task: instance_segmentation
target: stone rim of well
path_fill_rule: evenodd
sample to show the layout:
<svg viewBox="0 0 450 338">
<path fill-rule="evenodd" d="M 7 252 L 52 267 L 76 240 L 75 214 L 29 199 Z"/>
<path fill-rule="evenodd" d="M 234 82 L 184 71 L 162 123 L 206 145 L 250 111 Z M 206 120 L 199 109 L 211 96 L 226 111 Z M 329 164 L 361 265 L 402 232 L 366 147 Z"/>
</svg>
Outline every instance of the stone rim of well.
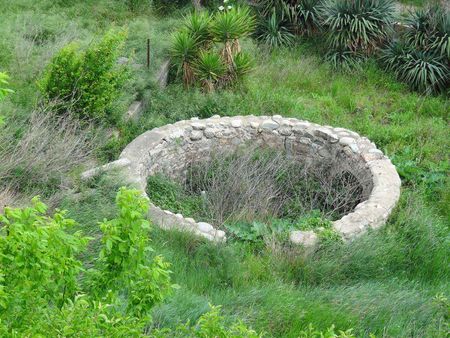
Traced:
<svg viewBox="0 0 450 338">
<path fill-rule="evenodd" d="M 100 172 L 114 168 L 121 168 L 125 176 L 126 181 L 134 185 L 146 195 L 147 177 L 152 174 L 146 169 L 150 163 L 154 164 L 158 160 L 152 157 L 152 151 L 156 151 L 181 138 L 192 144 L 220 136 L 214 135 L 213 130 L 231 131 L 247 128 L 257 135 L 261 133 L 268 135 L 272 134 L 283 139 L 295 137 L 305 132 L 323 142 L 332 144 L 358 159 L 370 173 L 372 182 L 372 189 L 367 199 L 356 206 L 353 211 L 332 223 L 333 228 L 347 241 L 351 240 L 370 229 L 375 229 L 384 225 L 399 199 L 401 182 L 395 167 L 387 157 L 368 139 L 351 130 L 320 125 L 306 121 L 293 118 L 285 118 L 279 115 L 270 116 L 245 116 L 223 117 L 215 115 L 210 118 L 200 120 L 196 118 L 181 121 L 150 130 L 140 135 L 124 149 L 118 160 L 105 165 L 99 168 L 92 169 L 82 174 L 84 178 L 90 177 Z M 204 222 L 198 222 L 191 218 L 162 209 L 150 202 L 149 215 L 153 222 L 163 228 L 176 228 L 190 231 L 214 241 L 226 241 L 226 235 L 224 231 L 214 228 L 211 224 Z M 301 231 L 297 230 L 290 233 L 291 242 L 308 246 L 314 246 L 318 241 L 317 233 L 310 231 Z"/>
</svg>

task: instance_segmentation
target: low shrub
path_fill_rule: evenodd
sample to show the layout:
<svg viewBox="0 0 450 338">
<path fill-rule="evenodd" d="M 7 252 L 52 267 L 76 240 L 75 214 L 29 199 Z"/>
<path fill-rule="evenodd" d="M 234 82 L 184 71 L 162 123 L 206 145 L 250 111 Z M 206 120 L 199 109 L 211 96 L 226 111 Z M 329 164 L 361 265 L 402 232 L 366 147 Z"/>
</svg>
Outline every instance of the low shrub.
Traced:
<svg viewBox="0 0 450 338">
<path fill-rule="evenodd" d="M 72 43 L 63 48 L 52 60 L 48 66 L 44 75 L 39 84 L 40 89 L 46 100 L 51 101 L 57 100 L 61 102 L 59 109 L 60 115 L 70 111 L 82 120 L 101 122 L 113 121 L 114 117 L 110 114 L 113 103 L 119 94 L 122 86 L 127 78 L 126 68 L 117 66 L 116 62 L 123 50 L 124 42 L 126 38 L 126 32 L 111 30 L 98 42 L 81 52 L 76 44 Z"/>
</svg>

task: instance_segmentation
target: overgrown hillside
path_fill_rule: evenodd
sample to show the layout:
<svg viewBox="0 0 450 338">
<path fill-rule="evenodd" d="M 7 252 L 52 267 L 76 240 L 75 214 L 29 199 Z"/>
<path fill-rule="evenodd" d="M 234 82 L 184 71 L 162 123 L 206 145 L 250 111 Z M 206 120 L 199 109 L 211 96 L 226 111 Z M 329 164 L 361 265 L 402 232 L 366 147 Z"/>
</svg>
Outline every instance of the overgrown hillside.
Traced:
<svg viewBox="0 0 450 338">
<path fill-rule="evenodd" d="M 191 1 L 159 1 L 113 0 L 59 1 L 0 0 L 0 74 L 9 74 L 0 80 L 0 336 L 41 336 L 278 337 L 446 337 L 449 331 L 450 263 L 449 97 L 448 22 L 430 13 L 422 14 L 432 28 L 420 31 L 420 43 L 407 34 L 383 31 L 394 19 L 406 20 L 404 14 L 389 13 L 376 28 L 382 32 L 367 43 L 331 46 L 329 41 L 337 38 L 328 20 L 308 21 L 309 15 L 296 17 L 297 27 L 290 18 L 278 19 L 277 1 L 253 1 L 269 5 L 267 14 L 253 5 L 238 19 L 229 17 L 233 38 L 219 33 L 228 26 L 218 7 L 232 14 L 237 2 L 202 1 L 211 13 L 192 19 Z M 100 175 L 86 181 L 79 178 L 82 171 L 117 159 L 124 146 L 148 129 L 194 117 L 205 118 L 217 114 L 224 116 L 249 115 L 279 115 L 349 129 L 369 138 L 393 161 L 402 180 L 401 200 L 386 225 L 377 231 L 371 231 L 349 243 L 331 239 L 310 253 L 275 236 L 262 236 L 258 241 L 233 239 L 219 245 L 187 233 L 162 230 L 144 220 L 148 202 L 137 192 L 125 189 L 119 173 Z M 399 67 L 408 57 L 428 58 L 436 67 L 413 84 Z M 406 46 L 392 68 L 387 67 L 381 56 L 394 41 Z M 170 56 L 172 60 L 168 86 L 162 89 L 156 80 L 161 66 Z M 127 120 L 124 113 L 135 100 L 142 101 L 144 109 L 136 119 Z M 179 197 L 177 188 L 170 184 L 155 193 Z M 302 7 L 314 14 L 317 1 L 298 1 Z M 189 26 L 204 39 L 190 39 Z M 147 39 L 150 39 L 150 65 L 147 69 Z M 437 55 L 430 38 L 441 41 Z M 329 0 L 328 15 L 333 12 L 333 3 L 346 0 Z M 402 1 L 422 7 L 424 1 Z M 30 201 L 37 194 L 49 208 L 36 200 Z M 448 20 L 448 10 L 441 15 Z"/>
</svg>

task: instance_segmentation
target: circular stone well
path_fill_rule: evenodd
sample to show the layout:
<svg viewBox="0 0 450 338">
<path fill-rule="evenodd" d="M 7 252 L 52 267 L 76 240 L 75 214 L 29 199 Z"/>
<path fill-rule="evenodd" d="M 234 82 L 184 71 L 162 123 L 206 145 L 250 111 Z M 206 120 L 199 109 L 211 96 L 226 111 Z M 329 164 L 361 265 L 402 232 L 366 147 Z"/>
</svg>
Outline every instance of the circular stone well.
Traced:
<svg viewBox="0 0 450 338">
<path fill-rule="evenodd" d="M 263 146 L 285 151 L 288 156 L 293 156 L 312 163 L 323 162 L 339 164 L 345 163 L 347 170 L 363 184 L 363 200 L 352 211 L 333 223 L 334 229 L 346 240 L 350 240 L 363 233 L 370 228 L 377 228 L 384 224 L 400 197 L 400 179 L 393 164 L 371 141 L 350 130 L 319 125 L 305 121 L 279 116 L 249 116 L 221 117 L 217 115 L 203 120 L 196 118 L 186 121 L 181 121 L 148 131 L 139 136 L 124 149 L 118 161 L 108 164 L 108 168 L 115 167 L 123 167 L 129 182 L 136 184 L 138 188 L 145 192 L 148 177 L 160 171 L 172 178 L 183 174 L 190 163 L 209 156 L 216 149 L 232 151 L 244 143 Z M 227 239 L 224 232 L 207 223 L 194 220 L 150 204 L 149 217 L 158 225 L 164 228 L 178 228 L 192 231 L 211 240 L 223 241 Z M 292 242 L 312 246 L 318 239 L 313 231 L 292 231 L 289 236 Z"/>
</svg>

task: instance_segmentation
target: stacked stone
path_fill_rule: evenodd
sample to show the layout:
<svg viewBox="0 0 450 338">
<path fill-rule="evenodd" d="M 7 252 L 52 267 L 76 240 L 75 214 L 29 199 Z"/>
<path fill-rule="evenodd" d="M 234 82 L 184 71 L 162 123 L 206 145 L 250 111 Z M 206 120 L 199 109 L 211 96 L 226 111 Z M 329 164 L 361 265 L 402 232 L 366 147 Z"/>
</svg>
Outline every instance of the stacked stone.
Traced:
<svg viewBox="0 0 450 338">
<path fill-rule="evenodd" d="M 233 151 L 241 144 L 249 142 L 254 145 L 262 145 L 282 151 L 286 151 L 289 155 L 301 157 L 306 161 L 328 161 L 332 164 L 337 161 L 347 161 L 357 177 L 371 182 L 365 187 L 367 198 L 350 213 L 333 223 L 334 229 L 346 240 L 350 240 L 372 228 L 377 228 L 385 223 L 400 196 L 400 178 L 390 160 L 369 140 L 350 130 L 320 125 L 292 118 L 284 118 L 280 115 L 268 116 L 250 116 L 222 117 L 216 115 L 202 121 L 197 118 L 186 121 L 181 121 L 151 130 L 141 135 L 128 145 L 122 153 L 119 160 L 105 166 L 122 167 L 128 181 L 145 191 L 147 178 L 160 171 L 172 177 L 178 177 L 185 174 L 186 167 L 190 162 L 207 157 L 216 149 Z M 199 222 L 171 212 L 150 204 L 150 216 L 155 223 L 165 228 L 176 228 L 188 230 L 212 240 L 226 241 L 225 233 L 204 222 Z M 289 235 L 292 242 L 309 246 L 315 245 L 318 236 L 312 231 L 294 231 Z M 105 168 L 98 168 L 89 171 L 97 173 Z"/>
</svg>

